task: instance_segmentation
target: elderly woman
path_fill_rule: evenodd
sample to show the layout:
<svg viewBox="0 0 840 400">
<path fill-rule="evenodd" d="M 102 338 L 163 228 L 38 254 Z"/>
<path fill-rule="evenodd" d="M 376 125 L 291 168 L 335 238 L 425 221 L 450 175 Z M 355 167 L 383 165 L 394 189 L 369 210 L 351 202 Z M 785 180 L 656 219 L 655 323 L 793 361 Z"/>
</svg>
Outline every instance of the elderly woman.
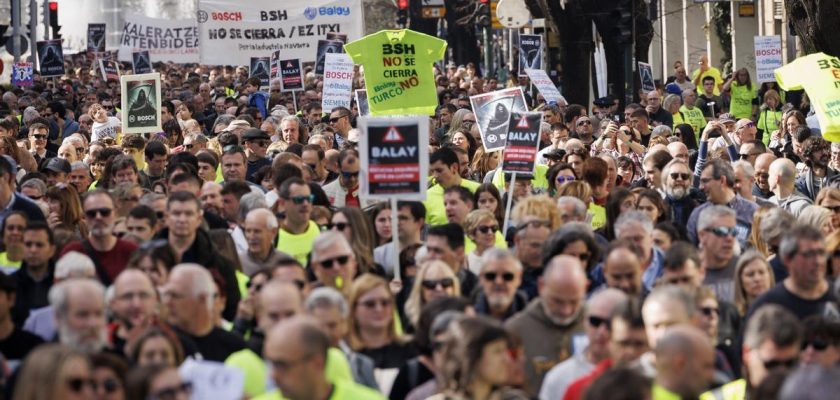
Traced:
<svg viewBox="0 0 840 400">
<path fill-rule="evenodd" d="M 464 223 L 464 229 L 468 237 L 475 245 L 475 249 L 467 254 L 467 266 L 469 270 L 476 274 L 480 273 L 482 266 L 482 256 L 486 250 L 495 247 L 496 233 L 500 230 L 500 226 L 493 213 L 487 210 L 478 209 L 470 212 L 466 217 Z"/>
<path fill-rule="evenodd" d="M 820 206 L 808 205 L 802 211 L 796 220 L 801 224 L 809 225 L 823 232 L 827 236 L 829 235 L 836 229 L 832 223 L 832 217 L 833 213 L 829 209 Z"/>
<path fill-rule="evenodd" d="M 668 94 L 664 99 L 661 107 L 672 115 L 673 123 L 673 127 L 685 123 L 685 119 L 682 112 L 680 112 L 680 108 L 682 104 L 681 96 L 674 94 Z"/>
</svg>

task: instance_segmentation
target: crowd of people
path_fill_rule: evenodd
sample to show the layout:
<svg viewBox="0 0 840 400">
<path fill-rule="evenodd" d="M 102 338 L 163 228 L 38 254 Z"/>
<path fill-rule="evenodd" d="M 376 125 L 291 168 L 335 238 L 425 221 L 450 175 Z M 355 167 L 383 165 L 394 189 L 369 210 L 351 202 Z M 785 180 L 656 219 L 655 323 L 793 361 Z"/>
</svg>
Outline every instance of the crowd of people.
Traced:
<svg viewBox="0 0 840 400">
<path fill-rule="evenodd" d="M 65 77 L 35 79 L 32 87 L 0 87 L 0 342 L 3 397 L 18 400 L 75 399 L 184 399 L 201 389 L 180 366 L 187 360 L 220 363 L 243 374 L 243 399 L 341 399 L 828 399 L 840 392 L 840 310 L 837 291 L 840 262 L 840 145 L 826 142 L 813 120 L 806 93 L 784 92 L 773 83 L 754 85 L 746 68 L 725 77 L 703 57 L 691 78 L 680 62 L 669 81 L 629 105 L 609 96 L 587 105 L 547 102 L 523 77 L 506 82 L 479 76 L 474 65 L 435 67 L 439 104 L 430 124 L 428 191 L 426 201 L 375 202 L 361 194 L 356 104 L 322 112 L 322 78 L 305 68 L 306 89 L 293 97 L 272 80 L 266 92 L 245 68 L 155 63 L 162 80 L 162 131 L 122 134 L 119 83 L 104 80 L 85 55 L 67 58 Z M 533 174 L 513 177 L 501 168 L 501 152 L 486 152 L 482 144 L 483 116 L 471 110 L 469 96 L 520 86 L 531 109 L 543 112 L 540 149 Z M 364 79 L 357 70 L 354 86 L 363 89 Z"/>
</svg>

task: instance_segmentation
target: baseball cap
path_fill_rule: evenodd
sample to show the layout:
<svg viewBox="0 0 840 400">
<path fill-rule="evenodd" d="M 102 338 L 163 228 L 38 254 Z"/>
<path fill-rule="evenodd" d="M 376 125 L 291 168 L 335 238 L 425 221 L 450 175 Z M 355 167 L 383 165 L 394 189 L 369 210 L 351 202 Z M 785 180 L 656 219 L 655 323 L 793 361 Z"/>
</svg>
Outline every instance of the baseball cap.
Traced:
<svg viewBox="0 0 840 400">
<path fill-rule="evenodd" d="M 609 97 L 602 97 L 593 101 L 593 104 L 600 107 L 608 107 L 613 105 L 613 100 Z"/>
<path fill-rule="evenodd" d="M 45 170 L 50 170 L 54 172 L 58 172 L 69 173 L 71 172 L 71 167 L 70 163 L 66 160 L 57 157 L 49 159 L 45 166 L 42 168 L 42 172 Z"/>
<path fill-rule="evenodd" d="M 737 122 L 735 120 L 730 113 L 723 113 L 725 114 L 721 114 L 719 118 L 719 122 L 726 124 L 729 123 L 733 123 Z"/>
<path fill-rule="evenodd" d="M 269 135 L 263 131 L 257 128 L 250 128 L 245 130 L 242 134 L 242 140 L 258 140 L 262 139 L 265 140 L 270 139 Z"/>
<path fill-rule="evenodd" d="M 251 127 L 251 126 L 247 121 L 243 120 L 234 120 L 221 132 L 231 132 L 235 130 L 236 129 L 242 128 L 246 129 Z"/>
</svg>

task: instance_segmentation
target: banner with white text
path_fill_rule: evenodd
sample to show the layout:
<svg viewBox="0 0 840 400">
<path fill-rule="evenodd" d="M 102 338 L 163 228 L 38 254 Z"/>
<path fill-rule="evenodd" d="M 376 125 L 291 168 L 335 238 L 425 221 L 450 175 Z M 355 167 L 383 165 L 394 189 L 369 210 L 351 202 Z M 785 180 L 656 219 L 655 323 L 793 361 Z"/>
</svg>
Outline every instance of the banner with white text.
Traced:
<svg viewBox="0 0 840 400">
<path fill-rule="evenodd" d="M 199 44 L 198 29 L 194 20 L 171 20 L 152 18 L 134 14 L 126 14 L 121 38 L 118 58 L 120 61 L 131 62 L 133 53 L 145 50 L 149 50 L 150 62 L 164 62 L 169 61 L 177 63 L 199 63 Z"/>
<path fill-rule="evenodd" d="M 755 36 L 754 40 L 756 72 L 756 82 L 760 83 L 769 82 L 775 82 L 775 69 L 783 67 L 782 49 L 781 36 Z"/>
<path fill-rule="evenodd" d="M 253 57 L 263 56 L 282 49 L 284 59 L 298 58 L 303 62 L 315 61 L 318 40 L 325 39 L 332 32 L 346 34 L 349 41 L 363 37 L 363 24 L 362 0 L 287 0 L 280 2 L 273 0 L 253 0 L 245 2 L 238 0 L 198 0 L 198 20 L 201 42 L 201 63 L 213 65 L 244 65 Z"/>
<path fill-rule="evenodd" d="M 329 113 L 333 108 L 340 107 L 350 108 L 352 96 L 352 81 L 354 74 L 354 64 L 348 55 L 343 53 L 328 53 L 325 58 L 325 68 L 323 85 L 322 104 L 322 112 Z"/>
</svg>

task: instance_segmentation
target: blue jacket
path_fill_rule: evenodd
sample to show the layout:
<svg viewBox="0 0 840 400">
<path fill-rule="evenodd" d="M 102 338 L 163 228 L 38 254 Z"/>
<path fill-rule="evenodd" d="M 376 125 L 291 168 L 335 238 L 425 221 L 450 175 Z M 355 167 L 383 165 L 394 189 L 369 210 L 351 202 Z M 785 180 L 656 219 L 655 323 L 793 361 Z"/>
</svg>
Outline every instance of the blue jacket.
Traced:
<svg viewBox="0 0 840 400">
<path fill-rule="evenodd" d="M 257 108 L 261 114 L 263 119 L 267 118 L 267 108 L 269 99 L 269 95 L 264 92 L 256 92 L 248 96 L 248 106 Z"/>
</svg>

